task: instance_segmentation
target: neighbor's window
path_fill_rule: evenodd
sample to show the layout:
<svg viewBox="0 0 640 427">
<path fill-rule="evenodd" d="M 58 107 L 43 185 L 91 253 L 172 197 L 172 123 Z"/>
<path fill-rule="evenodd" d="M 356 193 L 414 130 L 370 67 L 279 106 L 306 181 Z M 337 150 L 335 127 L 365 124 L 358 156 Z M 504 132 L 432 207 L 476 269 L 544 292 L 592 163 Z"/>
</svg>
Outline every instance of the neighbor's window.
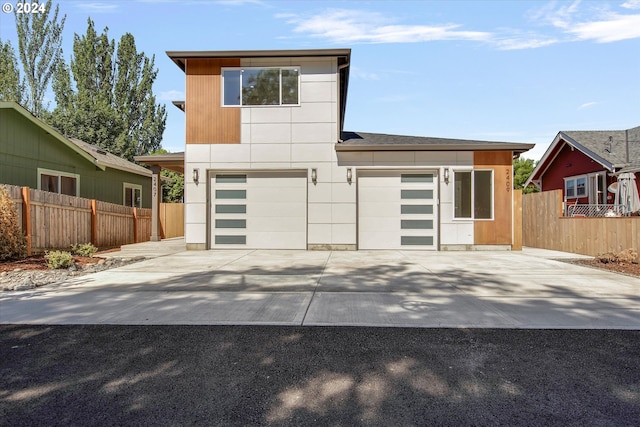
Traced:
<svg viewBox="0 0 640 427">
<path fill-rule="evenodd" d="M 266 106 L 299 105 L 299 68 L 244 68 L 242 69 L 224 69 L 222 73 L 223 77 L 223 106 Z"/>
<path fill-rule="evenodd" d="M 79 175 L 56 171 L 43 169 L 38 168 L 38 172 L 39 180 L 38 178 L 39 190 L 46 191 L 73 196 L 79 196 Z"/>
<path fill-rule="evenodd" d="M 586 176 L 576 176 L 572 177 L 565 178 L 565 197 L 568 198 L 587 197 L 587 180 Z"/>
<path fill-rule="evenodd" d="M 123 183 L 123 203 L 125 206 L 132 207 L 140 208 L 142 199 L 141 200 L 142 186 L 134 184 L 127 183 Z"/>
<path fill-rule="evenodd" d="M 472 171 L 454 171 L 454 217 L 460 219 L 492 219 L 493 215 L 493 171 L 489 170 L 476 170 Z"/>
</svg>

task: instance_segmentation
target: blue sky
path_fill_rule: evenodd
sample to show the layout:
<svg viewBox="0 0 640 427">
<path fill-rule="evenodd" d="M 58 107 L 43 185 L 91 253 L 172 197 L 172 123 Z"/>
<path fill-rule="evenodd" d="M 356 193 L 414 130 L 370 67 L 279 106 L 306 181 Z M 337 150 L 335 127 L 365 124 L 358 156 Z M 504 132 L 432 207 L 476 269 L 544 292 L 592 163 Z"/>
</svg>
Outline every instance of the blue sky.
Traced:
<svg viewBox="0 0 640 427">
<path fill-rule="evenodd" d="M 202 50 L 352 48 L 352 61 L 345 130 L 369 132 L 534 143 L 538 145 L 524 157 L 539 159 L 559 130 L 592 130 L 625 129 L 640 125 L 640 0 L 602 1 L 275 1 L 248 0 L 226 1 L 123 0 L 59 1 L 61 15 L 66 13 L 63 48 L 68 61 L 75 33 L 84 34 L 90 16 L 98 30 L 109 27 L 109 37 L 117 39 L 126 32 L 133 33 L 139 50 L 154 56 L 159 73 L 154 88 L 159 102 L 167 103 L 168 118 L 162 146 L 171 151 L 183 151 L 185 117 L 170 101 L 184 98 L 184 74 L 166 55 L 166 50 Z M 13 15 L 0 13 L 0 37 L 17 47 Z"/>
</svg>

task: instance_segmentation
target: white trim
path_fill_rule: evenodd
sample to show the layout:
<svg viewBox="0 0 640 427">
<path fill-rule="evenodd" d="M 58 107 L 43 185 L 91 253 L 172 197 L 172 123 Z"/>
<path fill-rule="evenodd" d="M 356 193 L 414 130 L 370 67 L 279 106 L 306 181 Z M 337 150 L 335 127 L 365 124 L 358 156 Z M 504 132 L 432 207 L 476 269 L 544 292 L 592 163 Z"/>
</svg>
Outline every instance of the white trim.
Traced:
<svg viewBox="0 0 640 427">
<path fill-rule="evenodd" d="M 588 174 L 583 174 L 579 175 L 565 177 L 563 178 L 564 182 L 564 196 L 565 200 L 568 199 L 574 199 L 588 197 Z M 584 194 L 578 194 L 578 187 L 577 183 L 578 179 L 582 179 L 582 177 L 585 181 L 584 190 Z M 567 195 L 567 183 L 573 181 L 574 183 L 574 189 L 575 193 L 572 197 Z"/>
<path fill-rule="evenodd" d="M 221 86 L 220 91 L 220 105 L 225 108 L 228 107 L 256 107 L 260 108 L 265 107 L 295 107 L 301 105 L 301 70 L 301 66 L 292 65 L 290 66 L 262 66 L 240 67 L 221 67 L 220 76 L 221 76 L 220 81 Z M 245 70 L 259 70 L 262 69 L 276 69 L 280 70 L 279 77 L 279 103 L 274 105 L 246 105 L 242 104 L 242 72 Z M 298 74 L 298 80 L 297 85 L 298 89 L 297 94 L 297 103 L 293 104 L 282 104 L 282 70 L 297 70 Z M 240 104 L 226 105 L 224 101 L 224 91 L 225 87 L 224 80 L 224 71 L 240 71 L 240 77 L 239 82 L 240 88 Z"/>
<path fill-rule="evenodd" d="M 37 189 L 42 191 L 41 184 L 41 178 L 42 174 L 53 176 L 58 176 L 58 178 L 62 177 L 62 176 L 67 177 L 74 178 L 76 181 L 76 192 L 75 197 L 80 197 L 80 175 L 72 173 L 42 168 L 37 168 Z M 60 180 L 58 179 L 58 188 L 61 189 Z M 56 194 L 64 194 L 60 192 Z"/>
<path fill-rule="evenodd" d="M 141 191 L 140 192 L 140 201 L 138 206 L 128 206 L 131 207 L 142 208 L 142 200 L 143 194 L 142 189 L 142 185 L 123 182 L 123 196 L 122 203 L 125 207 L 129 205 L 126 205 L 126 193 L 127 189 L 132 189 Z M 134 195 L 135 197 L 135 192 Z M 134 202 L 135 204 L 135 199 Z"/>
</svg>

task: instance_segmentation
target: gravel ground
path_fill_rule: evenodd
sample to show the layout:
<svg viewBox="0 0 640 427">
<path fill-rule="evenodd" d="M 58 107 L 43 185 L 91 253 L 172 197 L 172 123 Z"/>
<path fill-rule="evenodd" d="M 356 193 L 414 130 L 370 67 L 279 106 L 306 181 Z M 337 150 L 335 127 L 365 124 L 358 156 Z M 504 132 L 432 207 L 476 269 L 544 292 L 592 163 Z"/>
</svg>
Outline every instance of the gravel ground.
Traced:
<svg viewBox="0 0 640 427">
<path fill-rule="evenodd" d="M 26 290 L 35 288 L 64 281 L 71 278 L 119 267 L 144 260 L 144 257 L 129 257 L 127 258 L 115 258 L 103 259 L 95 263 L 71 266 L 67 269 L 43 270 L 42 269 L 32 270 L 18 268 L 11 271 L 0 271 L 0 291 Z"/>
<path fill-rule="evenodd" d="M 581 426 L 630 426 L 640 424 L 640 331 L 457 329 L 245 327 L 223 326 L 45 326 L 5 325 L 0 328 L 0 425 L 21 426 L 201 425 L 240 426 L 266 425 L 283 426 L 413 426 L 436 425 Z"/>
</svg>

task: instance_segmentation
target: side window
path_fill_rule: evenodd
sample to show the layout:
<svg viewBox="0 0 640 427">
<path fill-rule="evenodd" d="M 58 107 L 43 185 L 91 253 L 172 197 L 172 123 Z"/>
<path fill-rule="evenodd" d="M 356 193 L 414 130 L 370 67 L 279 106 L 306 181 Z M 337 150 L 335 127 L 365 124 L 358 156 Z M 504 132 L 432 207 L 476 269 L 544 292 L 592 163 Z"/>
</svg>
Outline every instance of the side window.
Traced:
<svg viewBox="0 0 640 427">
<path fill-rule="evenodd" d="M 222 106 L 266 106 L 299 105 L 299 68 L 258 68 L 248 67 L 240 69 L 232 68 L 222 70 Z"/>
<path fill-rule="evenodd" d="M 142 186 L 128 183 L 123 183 L 123 191 L 124 195 L 123 198 L 123 203 L 125 206 L 138 208 L 142 207 Z"/>
<path fill-rule="evenodd" d="M 38 168 L 38 180 L 39 190 L 72 196 L 79 196 L 79 176 L 80 175 Z"/>
</svg>

